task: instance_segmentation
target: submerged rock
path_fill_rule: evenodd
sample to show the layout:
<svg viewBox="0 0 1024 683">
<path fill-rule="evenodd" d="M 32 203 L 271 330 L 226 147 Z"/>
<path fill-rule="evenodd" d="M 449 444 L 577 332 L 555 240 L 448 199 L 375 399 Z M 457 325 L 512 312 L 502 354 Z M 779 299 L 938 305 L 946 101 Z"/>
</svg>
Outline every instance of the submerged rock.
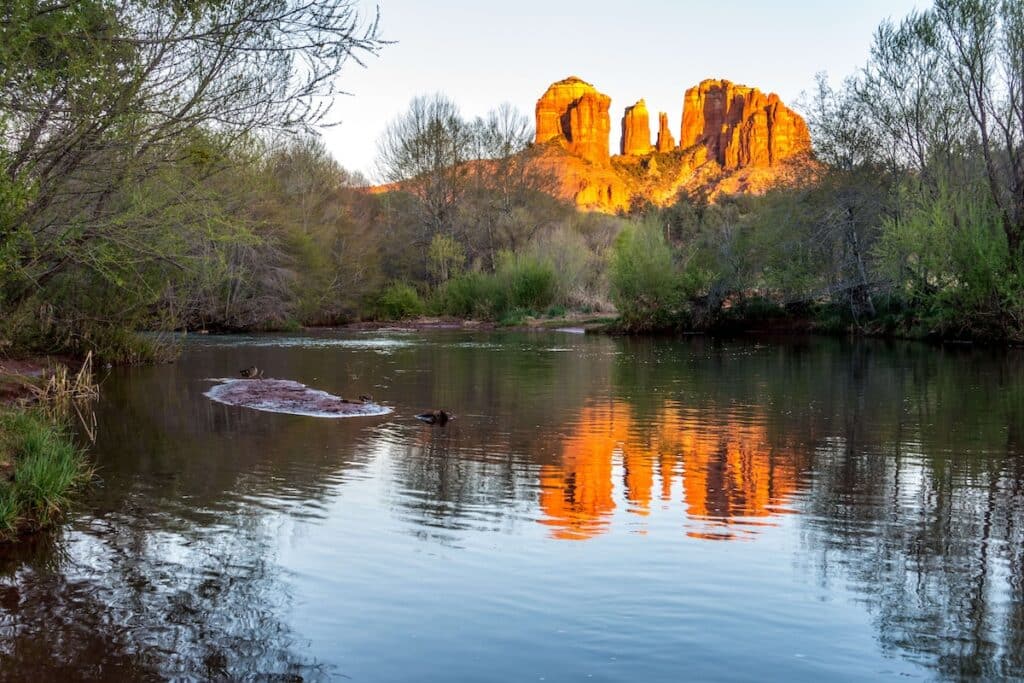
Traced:
<svg viewBox="0 0 1024 683">
<path fill-rule="evenodd" d="M 393 410 L 372 402 L 353 402 L 320 390 L 313 389 L 296 381 L 277 379 L 220 379 L 218 384 L 203 394 L 209 398 L 224 404 L 271 412 L 318 417 L 333 418 L 386 415 Z"/>
</svg>

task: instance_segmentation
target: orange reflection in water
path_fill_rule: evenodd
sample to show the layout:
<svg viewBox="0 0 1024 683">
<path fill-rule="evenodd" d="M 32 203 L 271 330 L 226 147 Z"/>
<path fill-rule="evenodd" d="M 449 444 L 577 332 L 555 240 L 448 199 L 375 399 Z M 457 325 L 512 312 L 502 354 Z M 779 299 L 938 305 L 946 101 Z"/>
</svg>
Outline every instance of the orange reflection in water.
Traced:
<svg viewBox="0 0 1024 683">
<path fill-rule="evenodd" d="M 648 429 L 639 429 L 629 404 L 618 401 L 603 405 L 583 407 L 570 435 L 562 439 L 560 465 L 545 465 L 539 470 L 541 522 L 551 527 L 554 538 L 582 540 L 601 534 L 611 525 L 616 507 L 616 478 L 621 479 L 620 499 L 627 514 L 648 517 L 655 492 L 669 510 L 676 490 L 684 502 L 687 519 L 698 526 L 687 533 L 692 537 L 719 540 L 749 537 L 772 516 L 790 512 L 784 505 L 798 489 L 803 457 L 794 449 L 771 447 L 762 419 L 727 414 L 715 416 L 715 423 L 685 416 L 676 406 L 666 403 Z"/>
<path fill-rule="evenodd" d="M 580 428 L 562 441 L 561 465 L 543 465 L 540 470 L 540 504 L 545 516 L 541 522 L 552 527 L 552 534 L 555 538 L 570 539 L 586 539 L 602 533 L 615 506 L 613 495 L 613 454 L 628 432 L 628 414 L 615 404 L 607 407 L 584 407 L 578 422 Z"/>
</svg>

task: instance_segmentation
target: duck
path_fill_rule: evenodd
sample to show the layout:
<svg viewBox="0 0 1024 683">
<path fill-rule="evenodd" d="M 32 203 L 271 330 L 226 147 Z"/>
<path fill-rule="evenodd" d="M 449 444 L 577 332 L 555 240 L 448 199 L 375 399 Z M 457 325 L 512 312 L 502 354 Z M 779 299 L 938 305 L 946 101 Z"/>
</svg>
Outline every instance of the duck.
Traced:
<svg viewBox="0 0 1024 683">
<path fill-rule="evenodd" d="M 263 379 L 264 375 L 264 372 L 255 366 L 250 367 L 245 369 L 240 370 L 239 372 L 242 377 L 248 379 Z"/>
<path fill-rule="evenodd" d="M 455 420 L 455 416 L 444 410 L 434 410 L 429 412 L 419 414 L 415 416 L 416 419 L 429 424 L 435 424 L 444 425 L 451 420 Z"/>
<path fill-rule="evenodd" d="M 373 403 L 373 399 L 372 395 L 368 394 L 362 394 L 359 396 L 359 400 L 364 403 Z"/>
</svg>

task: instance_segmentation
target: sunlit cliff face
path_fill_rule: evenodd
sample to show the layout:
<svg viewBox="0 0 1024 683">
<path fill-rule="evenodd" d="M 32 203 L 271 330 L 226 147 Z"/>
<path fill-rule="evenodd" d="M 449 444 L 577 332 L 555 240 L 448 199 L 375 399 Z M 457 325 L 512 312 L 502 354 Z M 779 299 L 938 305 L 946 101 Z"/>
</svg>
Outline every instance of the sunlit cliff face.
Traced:
<svg viewBox="0 0 1024 683">
<path fill-rule="evenodd" d="M 718 424 L 702 424 L 683 414 L 677 406 L 666 402 L 652 422 L 653 431 L 641 429 L 633 418 L 631 405 L 618 401 L 582 409 L 570 435 L 561 441 L 561 464 L 543 466 L 539 472 L 541 523 L 550 527 L 553 538 L 579 540 L 589 539 L 610 529 L 619 503 L 627 515 L 648 516 L 654 503 L 670 510 L 677 504 L 684 511 L 691 537 L 721 540 L 748 537 L 774 516 L 788 512 L 786 504 L 798 490 L 802 460 L 797 451 L 774 449 L 769 445 L 765 428 L 755 420 L 728 415 Z"/>
<path fill-rule="evenodd" d="M 571 76 L 550 85 L 535 104 L 535 145 L 518 155 L 528 169 L 550 180 L 545 191 L 584 210 L 611 213 L 627 212 L 639 202 L 669 207 L 677 202 L 681 192 L 700 195 L 713 202 L 721 195 L 761 194 L 778 185 L 796 185 L 814 176 L 822 168 L 813 159 L 810 132 L 801 116 L 784 105 L 777 95 L 721 79 L 709 79 L 685 90 L 681 115 L 658 112 L 658 128 L 652 144 L 651 115 L 643 98 L 623 110 L 617 155 L 613 155 L 608 141 L 612 131 L 612 98 L 578 77 Z M 371 187 L 373 194 L 400 190 L 402 183 Z M 678 145 L 673 135 L 671 120 L 680 122 Z M 487 162 L 471 161 L 470 168 Z"/>
<path fill-rule="evenodd" d="M 761 193 L 781 182 L 795 182 L 814 167 L 809 130 L 803 119 L 774 94 L 721 79 L 708 79 L 685 91 L 678 147 L 669 128 L 669 114 L 660 112 L 656 145 L 651 143 L 650 117 L 644 99 L 626 108 L 621 120 L 620 156 L 610 156 L 608 137 L 611 127 L 611 98 L 576 76 L 552 84 L 536 103 L 536 144 L 546 152 L 533 160 L 558 178 L 558 195 L 584 209 L 608 212 L 626 211 L 639 199 L 663 206 L 675 203 L 681 190 L 702 192 L 712 199 L 719 194 Z"/>
</svg>

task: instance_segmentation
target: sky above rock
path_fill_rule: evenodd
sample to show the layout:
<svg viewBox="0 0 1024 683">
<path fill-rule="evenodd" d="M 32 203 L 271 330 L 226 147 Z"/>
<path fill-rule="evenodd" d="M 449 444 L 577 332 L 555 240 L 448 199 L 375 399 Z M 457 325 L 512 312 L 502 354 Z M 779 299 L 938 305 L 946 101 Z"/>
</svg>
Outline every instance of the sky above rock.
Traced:
<svg viewBox="0 0 1024 683">
<path fill-rule="evenodd" d="M 337 97 L 330 117 L 339 124 L 322 130 L 327 148 L 343 166 L 375 177 L 376 141 L 389 121 L 403 112 L 413 96 L 442 91 L 458 103 L 466 116 L 482 115 L 501 102 L 510 102 L 532 118 L 536 101 L 551 83 L 573 74 L 585 79 L 612 98 L 612 148 L 618 148 L 619 122 L 625 107 L 644 97 L 654 122 L 659 111 L 667 111 L 672 134 L 678 135 L 685 89 L 707 78 L 724 78 L 778 93 L 788 105 L 811 90 L 816 72 L 828 72 L 834 83 L 865 65 L 874 30 L 883 19 L 900 17 L 931 4 L 921 0 L 774 0 L 633 0 L 629 1 L 525 0 L 502 2 L 463 0 L 359 0 L 367 16 L 380 6 L 382 37 L 395 43 L 384 47 L 378 57 L 368 57 L 365 69 L 352 62 L 340 76 L 338 86 L 350 94 Z"/>
</svg>

